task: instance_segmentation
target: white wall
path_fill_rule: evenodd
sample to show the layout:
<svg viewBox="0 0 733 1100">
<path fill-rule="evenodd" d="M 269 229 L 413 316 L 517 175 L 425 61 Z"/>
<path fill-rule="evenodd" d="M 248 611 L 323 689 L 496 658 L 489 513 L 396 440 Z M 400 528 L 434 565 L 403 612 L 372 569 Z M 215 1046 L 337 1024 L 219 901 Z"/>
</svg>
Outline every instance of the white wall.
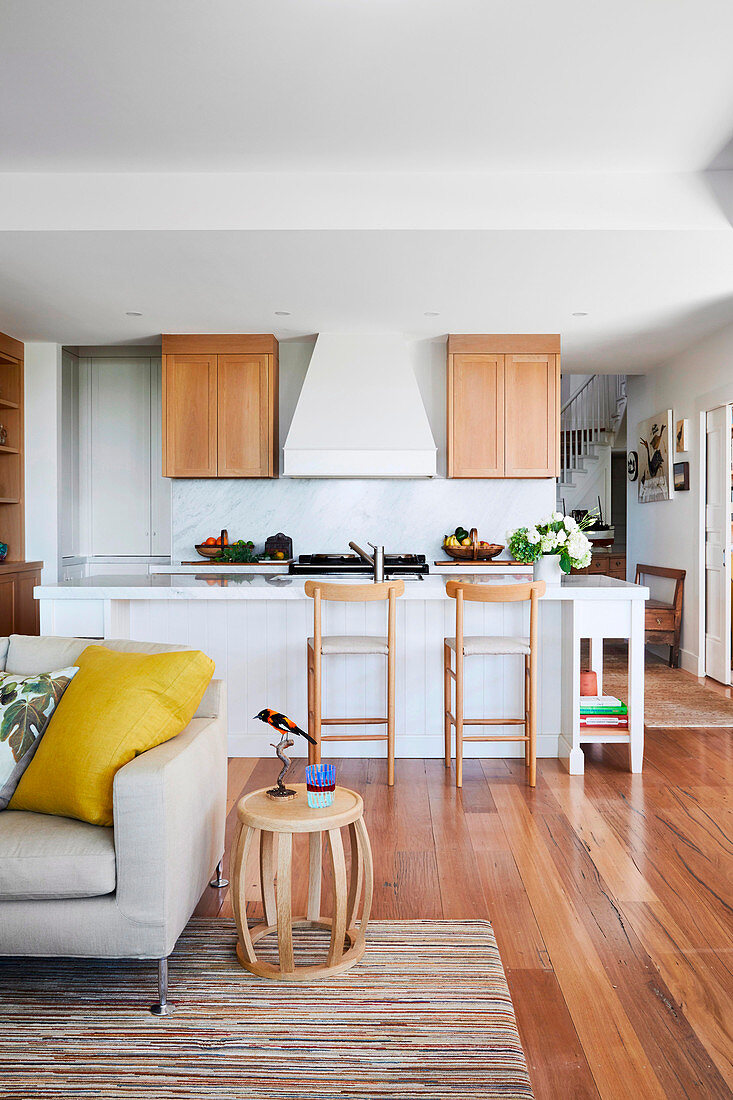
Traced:
<svg viewBox="0 0 733 1100">
<path fill-rule="evenodd" d="M 472 479 L 446 480 L 446 353 L 443 339 L 416 341 L 411 350 L 418 382 L 438 450 L 438 479 L 225 479 L 172 480 L 172 560 L 180 561 L 196 560 L 194 544 L 226 527 L 231 538 L 249 538 L 261 549 L 266 537 L 281 530 L 293 538 L 295 554 L 318 551 L 347 552 L 350 539 L 384 543 L 388 550 L 424 552 L 432 559 L 440 555 L 442 536 L 459 525 L 477 526 L 482 539 L 504 543 L 507 529 L 538 518 L 555 508 L 555 479 L 528 480 Z M 280 445 L 284 443 L 313 347 L 314 339 L 280 342 Z"/>
<path fill-rule="evenodd" d="M 42 583 L 53 583 L 59 578 L 61 551 L 59 517 L 60 513 L 62 388 L 62 348 L 54 343 L 25 343 L 25 500 L 26 560 L 43 560 Z"/>
<path fill-rule="evenodd" d="M 722 404 L 733 402 L 733 323 L 644 376 L 629 376 L 628 381 L 628 448 L 638 450 L 638 421 L 672 407 L 674 419 L 689 418 L 688 453 L 674 456 L 676 461 L 690 461 L 690 491 L 675 494 L 670 501 L 638 504 L 636 483 L 628 484 L 628 567 L 631 580 L 638 562 L 685 569 L 688 573 L 685 578 L 681 660 L 684 668 L 702 675 L 704 654 L 699 635 L 704 598 L 699 570 L 701 548 L 704 542 L 701 530 L 701 508 L 704 504 L 700 484 L 701 466 L 700 413 Z"/>
</svg>

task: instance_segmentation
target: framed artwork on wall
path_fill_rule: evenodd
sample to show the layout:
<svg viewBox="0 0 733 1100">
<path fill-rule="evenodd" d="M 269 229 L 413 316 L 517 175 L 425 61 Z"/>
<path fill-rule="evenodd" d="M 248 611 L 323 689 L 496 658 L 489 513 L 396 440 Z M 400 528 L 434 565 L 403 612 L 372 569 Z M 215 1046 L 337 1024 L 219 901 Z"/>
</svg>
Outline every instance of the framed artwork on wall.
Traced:
<svg viewBox="0 0 733 1100">
<path fill-rule="evenodd" d="M 627 475 L 630 482 L 636 481 L 638 477 L 638 453 L 635 451 L 629 451 L 627 457 Z"/>
<path fill-rule="evenodd" d="M 685 453 L 688 448 L 687 442 L 689 429 L 689 422 L 686 418 L 676 421 L 675 438 L 675 453 Z"/>
<path fill-rule="evenodd" d="M 674 492 L 672 480 L 672 464 L 673 444 L 672 437 L 673 423 L 672 410 L 669 409 L 638 423 L 638 499 L 640 503 L 658 502 L 670 499 Z"/>
<path fill-rule="evenodd" d="M 674 463 L 674 487 L 675 491 L 689 491 L 689 461 Z"/>
</svg>

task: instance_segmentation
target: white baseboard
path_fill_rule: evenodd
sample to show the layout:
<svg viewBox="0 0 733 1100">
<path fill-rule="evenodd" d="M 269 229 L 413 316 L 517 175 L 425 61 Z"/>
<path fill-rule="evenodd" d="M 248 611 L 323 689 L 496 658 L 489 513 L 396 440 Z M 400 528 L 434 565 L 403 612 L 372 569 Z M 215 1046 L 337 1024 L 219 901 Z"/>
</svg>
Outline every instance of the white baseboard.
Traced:
<svg viewBox="0 0 733 1100">
<path fill-rule="evenodd" d="M 680 648 L 680 667 L 698 677 L 701 677 L 705 675 L 703 659 L 697 654 L 683 648 Z"/>
<path fill-rule="evenodd" d="M 697 654 L 680 647 L 680 667 L 696 676 L 704 676 L 704 662 Z M 665 645 L 649 645 L 647 648 L 654 654 L 666 662 L 669 660 L 669 646 Z"/>
<path fill-rule="evenodd" d="M 442 735 L 398 735 L 396 739 L 396 758 L 442 758 L 444 750 Z M 262 757 L 275 756 L 271 746 L 274 739 L 266 733 L 229 733 L 228 748 L 230 757 Z M 328 742 L 328 756 L 348 758 L 386 758 L 386 745 L 382 742 Z M 524 750 L 523 745 L 514 743 L 482 743 L 470 742 L 464 746 L 464 758 L 507 758 L 523 756 Z M 556 758 L 558 754 L 558 735 L 539 734 L 537 746 L 537 756 L 543 758 Z M 292 751 L 293 757 L 307 757 L 307 742 L 298 737 Z"/>
</svg>

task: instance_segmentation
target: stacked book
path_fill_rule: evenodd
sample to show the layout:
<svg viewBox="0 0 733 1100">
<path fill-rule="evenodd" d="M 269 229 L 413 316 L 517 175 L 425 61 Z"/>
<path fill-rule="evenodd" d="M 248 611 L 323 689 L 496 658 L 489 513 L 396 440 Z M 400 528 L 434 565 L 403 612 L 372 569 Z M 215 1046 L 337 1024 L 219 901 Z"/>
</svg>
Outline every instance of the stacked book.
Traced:
<svg viewBox="0 0 733 1100">
<path fill-rule="evenodd" d="M 580 727 L 609 727 L 623 729 L 628 729 L 628 708 L 620 699 L 607 695 L 599 696 L 581 696 L 580 703 Z"/>
</svg>

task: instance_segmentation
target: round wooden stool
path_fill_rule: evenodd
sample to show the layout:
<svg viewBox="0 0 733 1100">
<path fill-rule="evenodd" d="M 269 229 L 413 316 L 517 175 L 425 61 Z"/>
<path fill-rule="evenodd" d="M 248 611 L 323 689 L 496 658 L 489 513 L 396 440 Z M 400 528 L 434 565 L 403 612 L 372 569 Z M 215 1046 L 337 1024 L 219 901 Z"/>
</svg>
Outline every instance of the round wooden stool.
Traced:
<svg viewBox="0 0 733 1100">
<path fill-rule="evenodd" d="M 237 955 L 242 966 L 255 975 L 281 981 L 305 981 L 345 972 L 362 957 L 365 949 L 365 933 L 371 909 L 373 886 L 373 868 L 370 844 L 363 817 L 363 803 L 359 793 L 337 786 L 333 804 L 325 809 L 309 809 L 305 784 L 295 784 L 296 798 L 280 803 L 268 798 L 264 789 L 248 794 L 238 802 L 238 830 L 234 850 L 232 886 L 234 912 L 239 936 Z M 291 909 L 292 842 L 294 833 L 309 833 L 309 875 L 307 909 L 306 914 L 293 917 Z M 330 946 L 325 964 L 295 967 L 292 931 L 294 927 L 331 929 Z M 248 857 L 258 833 L 260 837 L 259 861 L 264 922 L 250 929 L 246 918 L 245 871 Z M 322 836 L 325 832 L 334 888 L 333 918 L 321 917 Z M 254 946 L 260 940 L 274 931 L 278 934 L 279 966 L 257 959 Z M 348 885 L 341 826 L 348 826 L 351 851 L 351 871 Z M 363 903 L 358 928 L 356 924 L 363 892 Z"/>
</svg>

